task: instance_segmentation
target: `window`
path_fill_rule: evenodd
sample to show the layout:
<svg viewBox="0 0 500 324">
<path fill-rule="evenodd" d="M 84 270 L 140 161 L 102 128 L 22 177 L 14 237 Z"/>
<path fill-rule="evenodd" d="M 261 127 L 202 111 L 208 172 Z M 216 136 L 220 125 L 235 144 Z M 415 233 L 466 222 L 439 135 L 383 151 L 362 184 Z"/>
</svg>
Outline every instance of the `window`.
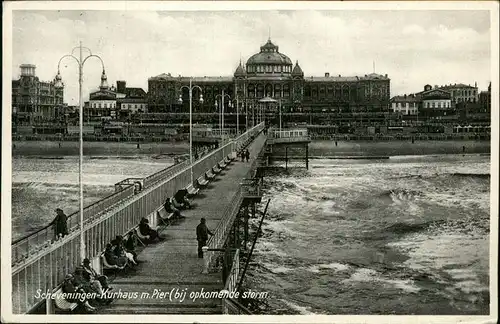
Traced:
<svg viewBox="0 0 500 324">
<path fill-rule="evenodd" d="M 102 108 L 101 105 L 101 103 L 99 103 L 98 106 L 98 108 Z"/>
<path fill-rule="evenodd" d="M 107 103 L 104 103 L 104 108 L 107 109 L 108 108 Z"/>
</svg>

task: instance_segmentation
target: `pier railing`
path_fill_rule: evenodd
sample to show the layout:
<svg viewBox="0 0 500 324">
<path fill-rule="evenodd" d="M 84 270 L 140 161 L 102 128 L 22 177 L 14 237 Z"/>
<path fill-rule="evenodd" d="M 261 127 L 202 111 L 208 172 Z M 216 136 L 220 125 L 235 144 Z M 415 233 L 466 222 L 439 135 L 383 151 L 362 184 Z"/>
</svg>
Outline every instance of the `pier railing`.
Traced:
<svg viewBox="0 0 500 324">
<path fill-rule="evenodd" d="M 52 224 L 49 224 L 38 230 L 18 239 L 14 240 L 11 245 L 11 254 L 12 266 L 27 259 L 32 255 L 38 253 L 57 239 L 55 236 L 55 232 Z M 97 216 L 123 200 L 134 195 L 134 185 L 128 185 L 121 190 L 110 195 L 84 208 L 84 222 Z M 67 223 L 69 233 L 78 230 L 80 223 L 80 212 L 78 211 L 68 215 Z"/>
<path fill-rule="evenodd" d="M 216 149 L 195 162 L 174 174 L 154 183 L 134 194 L 134 186 L 130 186 L 112 195 L 117 202 L 96 217 L 89 217 L 84 224 L 83 232 L 86 256 L 94 262 L 98 262 L 100 256 L 108 243 L 118 235 L 124 235 L 137 226 L 141 218 L 149 216 L 151 225 L 156 224 L 155 215 L 156 209 L 164 203 L 166 197 L 171 197 L 180 189 L 187 187 L 191 180 L 191 167 L 193 171 L 193 176 L 199 176 L 222 160 L 229 154 L 235 152 L 236 148 L 242 144 L 244 140 L 259 133 L 263 128 L 263 124 L 259 124 L 248 131 L 248 136 L 241 136 Z M 60 240 L 52 241 L 53 233 L 50 225 L 45 228 L 47 232 L 37 238 L 33 235 L 13 243 L 12 282 L 12 293 L 13 313 L 18 314 L 27 312 L 40 303 L 48 301 L 36 292 L 50 291 L 61 283 L 66 273 L 72 273 L 82 261 L 80 257 L 80 238 L 79 221 L 71 224 L 72 231 Z M 223 241 L 234 220 L 234 216 L 242 198 L 241 188 L 233 198 L 233 203 L 226 211 L 209 244 L 216 247 Z M 14 262 L 14 256 L 21 254 L 21 244 L 25 247 L 26 251 L 35 251 Z M 70 219 L 79 220 L 76 214 L 72 214 Z M 99 262 L 93 266 L 99 270 Z"/>
<path fill-rule="evenodd" d="M 228 291 L 229 293 L 233 293 L 237 291 L 238 287 L 238 282 L 240 270 L 240 260 L 239 258 L 240 250 L 237 248 L 234 254 L 230 272 L 227 278 L 224 286 L 224 290 Z M 223 314 L 240 314 L 240 310 L 238 306 L 231 302 L 231 297 L 227 297 L 222 299 L 222 306 Z"/>
<path fill-rule="evenodd" d="M 206 247 L 204 247 L 204 273 L 210 272 L 211 267 L 215 259 L 215 251 L 225 244 L 224 243 L 227 234 L 231 227 L 233 223 L 238 210 L 243 200 L 243 191 L 241 187 L 240 187 L 233 197 L 230 203 L 223 213 L 222 218 L 219 222 L 215 230 L 213 231 L 214 235 L 210 237 Z"/>
<path fill-rule="evenodd" d="M 261 190 L 263 183 L 263 178 L 259 177 L 255 177 L 257 178 L 245 178 L 241 183 L 244 197 L 260 197 L 262 193 L 261 194 Z"/>
</svg>

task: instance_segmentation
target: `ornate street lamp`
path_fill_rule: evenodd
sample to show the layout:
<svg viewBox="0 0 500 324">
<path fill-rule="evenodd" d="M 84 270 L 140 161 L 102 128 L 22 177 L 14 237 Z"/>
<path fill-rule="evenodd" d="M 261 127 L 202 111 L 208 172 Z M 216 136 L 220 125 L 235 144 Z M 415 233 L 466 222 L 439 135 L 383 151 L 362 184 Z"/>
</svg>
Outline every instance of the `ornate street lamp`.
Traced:
<svg viewBox="0 0 500 324">
<path fill-rule="evenodd" d="M 192 76 L 189 81 L 189 86 L 182 86 L 180 89 L 181 92 L 179 96 L 178 102 L 181 103 L 183 102 L 182 97 L 182 89 L 186 88 L 187 89 L 189 90 L 189 114 L 190 118 L 189 122 L 190 132 L 190 175 L 191 183 L 193 183 L 193 162 L 192 157 L 193 159 L 192 148 L 192 93 L 194 88 L 198 88 L 200 91 L 200 95 L 199 102 L 203 104 L 203 101 L 202 88 L 196 85 L 192 85 Z"/>
<path fill-rule="evenodd" d="M 230 109 L 232 107 L 231 102 L 232 99 L 231 98 L 228 94 L 225 94 L 224 88 L 222 91 L 222 94 L 217 94 L 215 97 L 215 106 L 217 109 L 218 105 L 217 98 L 220 97 L 221 97 L 221 131 L 222 147 L 224 144 L 224 100 L 226 96 L 229 100 L 229 105 Z"/>
<path fill-rule="evenodd" d="M 84 237 L 83 216 L 83 183 L 82 179 L 83 167 L 83 99 L 82 95 L 83 77 L 83 67 L 88 58 L 95 57 L 100 60 L 102 67 L 102 73 L 105 77 L 105 72 L 103 60 L 98 55 L 94 55 L 89 48 L 82 46 L 82 42 L 80 40 L 80 45 L 72 50 L 71 54 L 67 54 L 60 58 L 58 65 L 58 69 L 55 86 L 56 88 L 60 88 L 63 86 L 60 71 L 60 64 L 63 59 L 67 57 L 73 58 L 78 63 L 79 83 L 79 177 L 78 181 L 79 185 L 80 201 L 80 256 L 82 261 L 86 256 L 86 250 Z M 83 58 L 82 50 L 84 49 L 88 50 L 89 55 Z M 79 58 L 73 55 L 75 49 L 79 49 Z"/>
</svg>

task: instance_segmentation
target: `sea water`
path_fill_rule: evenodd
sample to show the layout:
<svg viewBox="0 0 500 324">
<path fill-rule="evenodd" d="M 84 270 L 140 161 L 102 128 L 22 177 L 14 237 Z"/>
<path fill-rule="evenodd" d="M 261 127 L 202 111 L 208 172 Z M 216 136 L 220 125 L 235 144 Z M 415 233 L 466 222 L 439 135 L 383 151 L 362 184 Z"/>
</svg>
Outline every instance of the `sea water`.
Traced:
<svg viewBox="0 0 500 324">
<path fill-rule="evenodd" d="M 70 156 L 48 157 L 33 156 L 29 157 L 12 157 L 12 238 L 15 239 L 34 231 L 48 224 L 55 216 L 55 208 L 61 208 L 68 215 L 79 210 L 79 188 L 78 181 L 79 161 L 78 156 Z M 84 202 L 86 206 L 114 193 L 114 184 L 130 177 L 145 177 L 173 164 L 172 157 L 156 158 L 139 155 L 135 156 L 98 156 L 84 157 L 82 177 L 84 194 Z"/>
<path fill-rule="evenodd" d="M 271 292 L 263 313 L 274 314 L 439 314 L 489 314 L 489 272 L 490 162 L 489 157 L 474 155 L 434 155 L 430 156 L 399 156 L 384 160 L 311 160 L 309 169 L 291 169 L 279 172 L 265 178 L 265 200 L 271 199 L 263 227 L 263 233 L 257 242 L 246 283 L 253 289 Z M 254 226 L 260 220 L 253 218 Z"/>
</svg>

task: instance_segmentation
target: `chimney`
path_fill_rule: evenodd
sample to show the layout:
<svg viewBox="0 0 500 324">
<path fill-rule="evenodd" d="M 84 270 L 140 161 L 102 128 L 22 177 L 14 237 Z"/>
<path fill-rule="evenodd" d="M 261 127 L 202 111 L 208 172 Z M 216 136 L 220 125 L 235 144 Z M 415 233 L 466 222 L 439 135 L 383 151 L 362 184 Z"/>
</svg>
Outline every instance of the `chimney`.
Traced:
<svg viewBox="0 0 500 324">
<path fill-rule="evenodd" d="M 341 74 L 339 74 L 339 77 L 341 77 Z"/>
<path fill-rule="evenodd" d="M 329 72 L 325 72 L 325 76 L 326 78 L 330 77 L 330 73 Z"/>
<path fill-rule="evenodd" d="M 116 84 L 116 89 L 118 93 L 123 93 L 121 94 L 125 93 L 126 85 L 126 81 L 120 80 L 122 81 L 117 81 Z"/>
</svg>

